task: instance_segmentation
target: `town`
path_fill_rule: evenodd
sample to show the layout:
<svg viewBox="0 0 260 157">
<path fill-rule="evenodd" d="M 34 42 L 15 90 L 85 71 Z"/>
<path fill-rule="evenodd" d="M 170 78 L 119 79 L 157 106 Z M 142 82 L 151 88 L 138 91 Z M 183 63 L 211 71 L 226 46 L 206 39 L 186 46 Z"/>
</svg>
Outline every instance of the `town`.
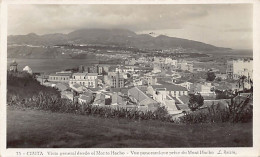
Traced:
<svg viewBox="0 0 260 157">
<path fill-rule="evenodd" d="M 255 28 L 256 24 L 254 19 L 257 9 L 256 2 L 243 3 L 239 2 L 225 3 L 221 2 L 189 3 L 180 1 L 176 2 L 127 2 L 67 2 L 25 2 L 27 3 L 3 1 L 1 19 L 3 19 L 3 28 L 1 41 L 3 56 L 1 60 L 4 64 L 1 71 L 3 76 L 0 82 L 1 90 L 3 115 L 1 119 L 3 124 L 3 156 L 27 155 L 76 156 L 169 156 L 202 155 L 213 156 L 217 154 L 225 154 L 243 156 L 247 156 L 259 153 L 256 141 L 257 108 L 257 87 L 258 70 L 256 65 L 259 51 L 257 37 L 259 33 Z M 56 150 L 43 149 L 32 151 L 32 148 L 60 148 Z M 19 150 L 15 148 L 30 148 L 30 150 Z"/>
<path fill-rule="evenodd" d="M 42 73 L 33 73 L 33 69 L 28 66 L 24 67 L 23 71 L 33 75 L 42 85 L 52 87 L 58 90 L 61 94 L 61 98 L 70 100 L 75 103 L 78 103 L 82 105 L 87 104 L 103 107 L 122 108 L 129 110 L 145 111 L 154 111 L 159 107 L 164 106 L 167 110 L 168 114 L 174 119 L 181 117 L 193 109 L 189 105 L 191 95 L 199 95 L 203 97 L 204 103 L 196 107 L 196 109 L 204 109 L 215 104 L 220 104 L 226 108 L 230 102 L 231 96 L 239 93 L 238 97 L 244 100 L 252 93 L 253 87 L 253 60 L 249 58 L 242 58 L 234 60 L 228 60 L 223 64 L 221 68 L 214 66 L 200 67 L 203 63 L 196 60 L 174 57 L 175 58 L 168 57 L 148 56 L 134 57 L 132 56 L 125 59 L 120 63 L 111 64 L 97 63 L 82 65 L 72 69 L 67 69 L 46 75 Z M 9 71 L 14 73 L 18 71 L 19 62 L 13 61 L 10 65 Z"/>
</svg>

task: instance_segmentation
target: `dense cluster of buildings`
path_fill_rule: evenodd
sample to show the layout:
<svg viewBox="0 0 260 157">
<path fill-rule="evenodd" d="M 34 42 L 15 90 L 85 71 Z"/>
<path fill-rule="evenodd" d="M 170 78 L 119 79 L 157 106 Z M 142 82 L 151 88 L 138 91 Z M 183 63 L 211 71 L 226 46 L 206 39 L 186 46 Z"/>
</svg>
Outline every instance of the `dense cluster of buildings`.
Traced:
<svg viewBox="0 0 260 157">
<path fill-rule="evenodd" d="M 216 98 L 215 90 L 241 90 L 241 87 L 237 85 L 236 80 L 243 76 L 252 82 L 253 76 L 253 60 L 236 60 L 228 61 L 227 64 L 226 73 L 217 73 L 218 69 L 211 68 L 211 71 L 215 71 L 217 78 L 221 78 L 223 80 L 218 82 L 217 81 L 209 82 L 204 78 L 205 72 L 210 69 L 194 68 L 193 62 L 184 60 L 178 60 L 167 57 L 166 58 L 162 57 L 141 57 L 137 59 L 133 58 L 126 60 L 124 65 L 107 65 L 103 64 L 85 65 L 78 66 L 78 72 L 66 71 L 58 72 L 51 74 L 43 81 L 41 80 L 42 84 L 54 87 L 61 91 L 62 98 L 65 98 L 83 104 L 89 104 L 101 106 L 120 107 L 131 109 L 144 110 L 154 110 L 160 106 L 165 106 L 170 114 L 174 115 L 182 113 L 189 110 L 188 104 L 189 100 L 189 94 L 192 93 L 196 94 L 199 93 L 203 96 L 206 101 L 212 101 Z M 10 63 L 10 71 L 17 72 L 17 62 Z M 31 74 L 33 72 L 28 66 L 24 70 Z M 250 88 L 249 83 L 245 88 Z M 229 79 L 234 81 L 225 81 Z M 38 77 L 38 79 L 44 79 L 42 78 Z"/>
</svg>

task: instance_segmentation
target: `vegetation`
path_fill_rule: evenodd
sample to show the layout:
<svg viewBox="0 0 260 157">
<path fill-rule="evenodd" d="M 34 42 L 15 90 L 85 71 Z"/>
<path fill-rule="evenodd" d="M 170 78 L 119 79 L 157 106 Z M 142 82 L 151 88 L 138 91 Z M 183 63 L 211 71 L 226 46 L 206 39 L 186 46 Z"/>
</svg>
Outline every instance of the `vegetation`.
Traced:
<svg viewBox="0 0 260 157">
<path fill-rule="evenodd" d="M 191 111 L 195 111 L 196 110 L 204 104 L 204 98 L 200 95 L 202 94 L 189 94 L 189 101 L 188 105 L 191 110 Z"/>
<path fill-rule="evenodd" d="M 20 100 L 27 98 L 31 98 L 35 95 L 39 94 L 41 92 L 49 93 L 51 95 L 58 97 L 60 97 L 60 93 L 55 89 L 51 87 L 42 86 L 33 76 L 25 72 L 21 72 L 17 73 L 8 72 L 7 77 L 7 101 L 10 101 L 12 98 L 17 97 L 17 99 L 22 99 Z"/>
<path fill-rule="evenodd" d="M 227 90 L 223 91 L 219 90 L 215 90 L 216 95 L 216 99 L 230 99 L 234 97 L 234 95 L 231 90 Z"/>
<path fill-rule="evenodd" d="M 75 103 L 67 99 L 62 99 L 58 93 L 55 89 L 49 87 L 45 87 L 41 85 L 30 75 L 23 73 L 18 74 L 8 74 L 8 105 L 16 108 L 20 108 L 24 109 L 26 108 L 37 109 L 55 112 L 67 113 L 71 113 L 85 115 L 92 115 L 105 118 L 114 118 L 134 120 L 155 120 L 171 122 L 176 122 L 172 118 L 168 113 L 165 107 L 159 107 L 155 112 L 149 111 L 145 112 L 134 109 L 129 110 L 129 109 L 115 107 L 103 106 L 95 106 L 91 104 L 81 104 Z M 181 118 L 180 122 L 185 123 L 219 122 L 246 122 L 251 121 L 253 112 L 252 111 L 252 106 L 248 105 L 252 95 L 243 102 L 239 102 L 232 100 L 228 107 L 224 108 L 219 107 L 221 104 L 213 105 L 206 110 L 198 110 L 204 103 L 203 97 L 199 94 L 190 94 L 190 99 L 188 105 L 192 112 L 185 115 Z M 218 97 L 225 96 L 230 97 L 230 93 L 226 94 L 221 93 Z"/>
<path fill-rule="evenodd" d="M 56 113 L 45 111 L 30 110 L 26 109 L 22 110 L 12 109 L 9 105 L 7 112 L 7 147 L 10 148 L 91 148 L 161 148 L 192 147 L 252 147 L 253 143 L 252 128 L 252 123 L 206 123 L 189 125 L 185 124 L 179 124 L 150 120 L 142 121 L 136 120 L 103 118 L 96 116 L 84 116 L 72 114 Z"/>
<path fill-rule="evenodd" d="M 206 80 L 209 81 L 214 81 L 214 80 L 216 77 L 215 73 L 211 71 L 208 71 L 207 74 Z"/>
<path fill-rule="evenodd" d="M 253 86 L 253 82 L 249 77 L 248 79 L 247 77 L 243 75 L 239 77 L 238 82 L 239 88 L 243 87 L 242 88 L 244 93 L 246 90 L 250 90 L 251 89 L 246 89 L 245 87 L 245 83 L 250 83 L 252 88 Z"/>
<path fill-rule="evenodd" d="M 99 106 L 95 106 L 91 104 L 82 104 L 74 103 L 71 101 L 66 99 L 62 99 L 54 95 L 52 95 L 48 93 L 39 92 L 39 94 L 35 95 L 31 98 L 27 98 L 21 99 L 18 97 L 14 96 L 9 99 L 8 105 L 20 108 L 28 108 L 45 110 L 49 110 L 55 112 L 68 113 L 72 113 L 86 115 L 92 115 L 107 118 L 123 118 L 133 120 L 153 120 L 168 121 L 172 121 L 171 117 L 169 116 L 165 107 L 160 107 L 156 110 L 154 112 L 150 111 L 145 112 L 136 110 L 132 110 L 121 108 L 116 107 L 116 108 L 111 107 Z"/>
<path fill-rule="evenodd" d="M 250 96 L 245 99 L 245 100 L 240 102 L 233 99 L 231 99 L 231 104 L 230 102 L 226 108 L 226 106 L 222 106 L 218 103 L 219 104 L 214 105 L 214 103 L 206 109 L 197 111 L 196 112 L 186 113 L 186 115 L 180 118 L 180 122 L 184 123 L 188 123 L 192 124 L 197 123 L 207 123 L 226 122 L 230 122 L 234 123 L 243 122 L 251 122 L 253 117 L 253 106 L 249 104 L 250 99 L 252 98 L 252 93 Z"/>
</svg>

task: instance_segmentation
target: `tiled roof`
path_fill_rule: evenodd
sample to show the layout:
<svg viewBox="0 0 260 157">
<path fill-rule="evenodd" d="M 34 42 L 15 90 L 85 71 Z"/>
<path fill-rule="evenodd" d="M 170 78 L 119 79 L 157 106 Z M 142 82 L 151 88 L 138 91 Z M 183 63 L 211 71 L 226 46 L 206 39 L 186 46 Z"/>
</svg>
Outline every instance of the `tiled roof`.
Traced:
<svg viewBox="0 0 260 157">
<path fill-rule="evenodd" d="M 87 75 L 87 73 L 73 73 L 73 76 L 83 76 Z"/>
<path fill-rule="evenodd" d="M 189 101 L 189 96 L 185 95 L 183 95 L 177 98 L 179 99 L 185 104 L 187 104 Z"/>
<path fill-rule="evenodd" d="M 188 91 L 186 88 L 181 86 L 168 83 L 164 82 L 163 84 L 159 85 L 152 85 L 152 86 L 154 89 L 159 88 L 166 88 L 168 92 L 169 91 Z"/>
<path fill-rule="evenodd" d="M 98 73 L 88 73 L 87 76 L 98 76 Z"/>
<path fill-rule="evenodd" d="M 77 83 L 76 83 L 72 85 L 74 88 L 80 88 L 82 86 Z"/>
<path fill-rule="evenodd" d="M 152 99 L 144 93 L 138 88 L 136 87 L 134 87 L 128 90 L 128 91 L 132 97 L 134 97 L 140 104 L 145 105 L 151 104 L 155 104 L 157 103 L 156 101 Z"/>
<path fill-rule="evenodd" d="M 53 74 L 48 75 L 50 76 L 71 76 L 71 74 L 69 73 L 57 73 Z"/>
<path fill-rule="evenodd" d="M 139 101 L 139 102 L 144 100 L 148 98 L 150 98 L 145 94 L 141 91 L 141 90 L 136 87 L 134 87 L 128 90 L 128 91 L 131 95 L 133 97 L 138 101 Z"/>
</svg>

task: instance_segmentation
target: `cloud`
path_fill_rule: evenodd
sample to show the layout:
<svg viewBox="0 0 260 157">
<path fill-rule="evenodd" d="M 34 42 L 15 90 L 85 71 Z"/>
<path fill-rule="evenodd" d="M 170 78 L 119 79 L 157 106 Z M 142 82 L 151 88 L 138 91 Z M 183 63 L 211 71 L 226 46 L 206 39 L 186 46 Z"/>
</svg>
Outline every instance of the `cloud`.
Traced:
<svg viewBox="0 0 260 157">
<path fill-rule="evenodd" d="M 40 34 L 42 29 L 45 34 L 48 30 L 51 32 L 55 30 L 63 32 L 73 29 L 97 27 L 102 28 L 107 28 L 124 27 L 136 31 L 151 29 L 179 29 L 184 27 L 183 22 L 190 19 L 207 16 L 208 12 L 202 8 L 191 6 L 187 6 L 184 8 L 180 5 L 15 5 L 9 7 L 9 19 L 10 34 L 31 31 L 36 29 Z M 21 29 L 22 24 L 25 27 Z"/>
</svg>

